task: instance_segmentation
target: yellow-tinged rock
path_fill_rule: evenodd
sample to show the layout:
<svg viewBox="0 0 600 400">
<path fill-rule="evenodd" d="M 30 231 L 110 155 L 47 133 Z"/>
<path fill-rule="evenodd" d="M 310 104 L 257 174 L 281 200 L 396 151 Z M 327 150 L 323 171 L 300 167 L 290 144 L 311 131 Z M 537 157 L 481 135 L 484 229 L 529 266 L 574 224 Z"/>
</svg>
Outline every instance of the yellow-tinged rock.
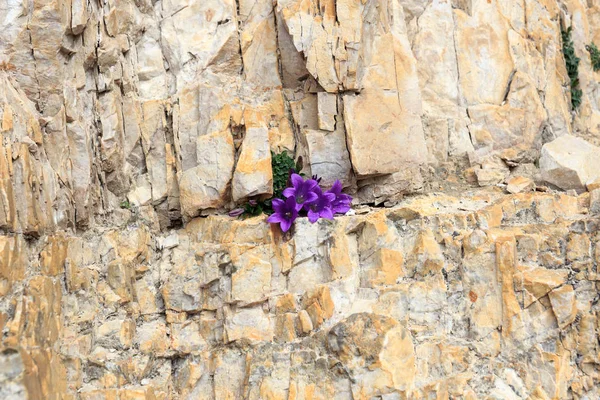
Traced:
<svg viewBox="0 0 600 400">
<path fill-rule="evenodd" d="M 2 132 L 6 132 L 13 129 L 13 117 L 12 110 L 9 104 L 5 104 L 4 109 L 2 115 L 2 123 L 0 126 L 0 130 L 1 128 Z"/>
<path fill-rule="evenodd" d="M 268 259 L 267 251 L 268 247 L 256 247 L 239 255 L 233 255 L 232 262 L 236 270 L 232 275 L 231 292 L 232 300 L 241 302 L 243 304 L 253 303 L 265 298 L 271 289 L 271 284 L 272 266 Z"/>
<path fill-rule="evenodd" d="M 364 313 L 357 313 L 335 325 L 330 331 L 327 339 L 329 350 L 338 356 L 351 372 L 356 379 L 352 387 L 354 393 L 359 393 L 363 396 L 371 396 L 386 388 L 392 387 L 402 391 L 409 391 L 413 389 L 416 371 L 414 347 L 411 334 L 408 330 L 400 325 L 394 319 L 374 314 Z"/>
<path fill-rule="evenodd" d="M 470 15 L 460 10 L 454 10 L 456 25 L 455 44 L 458 63 L 460 87 L 468 106 L 480 104 L 493 104 L 500 105 L 504 99 L 513 68 L 513 62 L 510 54 L 508 37 L 509 23 L 502 15 L 497 2 L 476 2 Z"/>
<path fill-rule="evenodd" d="M 331 240 L 328 244 L 327 250 L 329 264 L 332 270 L 332 279 L 342 279 L 350 277 L 357 267 L 356 264 L 357 248 L 357 242 L 351 237 L 345 234 L 345 224 L 341 223 L 336 227 Z"/>
<path fill-rule="evenodd" d="M 550 301 L 559 326 L 563 329 L 574 321 L 578 312 L 576 305 L 575 292 L 572 285 L 564 285 L 551 291 L 549 294 Z"/>
<path fill-rule="evenodd" d="M 68 239 L 62 235 L 55 235 L 48 238 L 48 242 L 45 248 L 40 254 L 42 270 L 42 273 L 46 275 L 55 276 L 63 272 L 64 272 L 64 267 L 67 254 L 68 244 Z"/>
<path fill-rule="evenodd" d="M 83 390 L 80 395 L 83 400 L 119 400 L 118 393 L 118 389 L 95 389 L 93 390 Z"/>
<path fill-rule="evenodd" d="M 417 262 L 416 268 L 416 272 L 421 276 L 440 273 L 444 265 L 445 259 L 440 245 L 436 240 L 431 230 L 428 229 L 421 232 L 418 237 L 414 248 L 413 248 L 411 253 L 414 255 Z"/>
<path fill-rule="evenodd" d="M 527 192 L 531 191 L 535 189 L 535 183 L 529 178 L 521 176 L 517 176 L 507 179 L 507 192 L 514 194 L 523 192 Z"/>
<path fill-rule="evenodd" d="M 518 284 L 522 282 L 524 288 L 528 295 L 524 300 L 523 307 L 528 308 L 527 307 L 547 294 L 554 289 L 564 284 L 568 276 L 569 270 L 556 270 L 539 267 L 518 266 L 519 271 L 515 276 L 515 283 Z"/>
<path fill-rule="evenodd" d="M 290 342 L 296 339 L 296 325 L 297 315 L 292 313 L 284 313 L 276 316 L 275 327 L 275 341 L 282 343 L 286 342 Z"/>
<path fill-rule="evenodd" d="M 167 351 L 169 347 L 169 343 L 167 339 L 167 329 L 164 322 L 157 320 L 154 321 L 143 323 L 137 327 L 135 335 L 135 341 L 139 348 L 140 352 L 147 354 L 164 355 Z"/>
<path fill-rule="evenodd" d="M 309 293 L 303 301 L 304 306 L 307 310 L 315 303 L 318 305 L 319 315 L 324 319 L 332 318 L 335 307 L 331 296 L 329 287 L 325 285 L 321 285 Z"/>
<path fill-rule="evenodd" d="M 511 334 L 513 317 L 517 315 L 521 312 L 521 308 L 517 300 L 514 289 L 514 274 L 516 266 L 516 243 L 514 237 L 500 238 L 496 245 L 496 261 L 501 284 L 502 300 L 503 304 L 502 308 L 503 318 L 503 336 L 507 336 Z"/>
<path fill-rule="evenodd" d="M 295 298 L 290 292 L 281 296 L 276 300 L 275 309 L 276 313 L 296 312 L 296 302 Z"/>
<path fill-rule="evenodd" d="M 126 265 L 120 260 L 115 260 L 108 265 L 107 282 L 114 292 L 119 298 L 121 303 L 126 303 L 132 301 L 133 286 L 132 288 L 133 272 L 131 265 Z"/>
<path fill-rule="evenodd" d="M 188 353 L 196 354 L 204 350 L 208 345 L 202 334 L 199 323 L 196 321 L 187 321 L 182 324 L 171 324 L 170 326 L 171 348 L 179 354 L 190 354 Z"/>
<path fill-rule="evenodd" d="M 301 310 L 298 315 L 300 326 L 302 333 L 306 334 L 310 333 L 313 329 L 313 323 L 309 313 L 305 310 Z"/>
<path fill-rule="evenodd" d="M 229 189 L 235 161 L 235 151 L 231 131 L 224 131 L 211 133 L 197 138 L 197 148 L 201 150 L 197 157 L 197 165 L 178 174 L 181 206 L 185 216 L 190 218 L 196 216 L 201 210 L 211 208 L 218 208 L 224 205 L 226 201 L 226 194 Z"/>
<path fill-rule="evenodd" d="M 577 260 L 586 259 L 590 257 L 591 244 L 588 236 L 584 234 L 571 233 L 568 238 L 567 249 L 567 260 L 572 262 Z"/>
<path fill-rule="evenodd" d="M 267 196 L 273 194 L 273 174 L 271 166 L 271 148 L 269 144 L 269 134 L 267 125 L 262 116 L 248 109 L 244 114 L 244 118 L 246 129 L 245 137 L 241 147 L 240 153 L 233 176 L 232 185 L 232 197 L 235 202 L 251 197 L 258 196 Z"/>
<path fill-rule="evenodd" d="M 24 279 L 28 262 L 27 257 L 27 244 L 21 235 L 11 237 L 7 236 L 0 236 L 0 296 L 6 295 L 10 290 L 13 284 L 18 281 Z"/>
<path fill-rule="evenodd" d="M 272 339 L 274 334 L 270 316 L 263 311 L 262 307 L 253 307 L 251 308 L 241 308 L 234 311 L 230 311 L 226 317 L 224 333 L 226 342 L 232 342 L 242 339 L 246 339 L 252 342 L 268 341 Z"/>
<path fill-rule="evenodd" d="M 586 185 L 588 192 L 591 192 L 597 189 L 600 189 L 600 177 L 597 178 L 586 183 Z"/>
</svg>

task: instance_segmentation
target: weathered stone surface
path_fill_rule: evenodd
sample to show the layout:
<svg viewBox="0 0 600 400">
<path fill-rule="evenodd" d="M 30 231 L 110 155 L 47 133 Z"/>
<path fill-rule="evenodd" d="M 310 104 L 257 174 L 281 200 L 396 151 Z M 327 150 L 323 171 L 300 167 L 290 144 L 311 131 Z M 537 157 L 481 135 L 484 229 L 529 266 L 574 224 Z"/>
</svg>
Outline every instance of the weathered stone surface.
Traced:
<svg viewBox="0 0 600 400">
<path fill-rule="evenodd" d="M 486 147 L 494 149 L 520 149 L 532 151 L 539 151 L 542 141 L 542 132 L 546 118 L 546 113 L 537 93 L 536 88 L 529 77 L 517 71 L 511 78 L 510 85 L 506 100 L 502 105 L 479 104 L 468 108 L 471 120 L 470 131 L 475 149 Z M 513 117 L 520 122 L 513 121 Z M 533 155 L 529 161 L 535 159 Z"/>
<path fill-rule="evenodd" d="M 590 212 L 600 214 L 600 187 L 599 189 L 595 189 L 590 192 Z"/>
<path fill-rule="evenodd" d="M 418 19 L 419 28 L 415 35 L 413 49 L 416 58 L 424 112 L 423 126 L 427 142 L 430 162 L 439 162 L 446 161 L 449 155 L 454 156 L 463 154 L 473 149 L 467 126 L 469 121 L 461 96 L 459 84 L 459 69 L 455 47 L 455 24 L 451 2 L 443 1 L 433 1 L 430 6 L 426 7 Z"/>
<path fill-rule="evenodd" d="M 495 2 L 490 3 L 478 1 L 473 3 L 470 15 L 460 10 L 455 10 L 456 28 L 455 45 L 458 62 L 459 80 L 462 92 L 468 107 L 487 103 L 488 104 L 500 105 L 504 99 L 514 66 L 509 51 L 509 41 L 507 33 L 510 25 L 501 12 L 499 3 Z"/>
<path fill-rule="evenodd" d="M 60 0 L 0 1 L 0 398 L 80 399 L 427 399 L 599 399 L 598 293 L 600 250 L 598 211 L 599 81 L 585 45 L 600 43 L 600 10 L 597 1 L 375 0 L 224 0 L 104 1 Z M 237 221 L 221 214 L 253 197 L 266 198 L 272 193 L 271 153 L 285 150 L 303 165 L 304 175 L 319 175 L 325 188 L 339 178 L 357 207 L 347 216 L 312 224 L 302 217 L 286 235 L 265 223 L 264 216 Z M 562 51 L 561 30 L 570 26 L 578 63 L 582 105 L 571 111 L 571 88 Z M 532 180 L 543 193 L 530 191 Z"/>
<path fill-rule="evenodd" d="M 337 106 L 338 98 L 335 94 L 331 94 L 326 92 L 318 92 L 318 119 L 319 129 L 330 131 L 335 131 L 336 121 L 335 119 L 338 114 Z"/>
<path fill-rule="evenodd" d="M 563 328 L 572 323 L 575 319 L 577 312 L 577 308 L 575 302 L 575 292 L 571 285 L 565 285 L 561 287 L 553 290 L 549 294 L 550 301 L 560 327 Z"/>
<path fill-rule="evenodd" d="M 564 190 L 574 189 L 580 192 L 585 190 L 587 182 L 596 179 L 600 173 L 600 159 L 598 156 L 600 148 L 594 146 L 582 139 L 572 136 L 563 136 L 543 146 L 540 161 L 540 166 L 542 173 L 542 178 L 546 181 Z"/>
<path fill-rule="evenodd" d="M 271 156 L 268 131 L 266 123 L 258 116 L 252 113 L 247 112 L 244 115 L 246 129 L 245 138 L 241 148 L 239 156 L 233 177 L 232 186 L 232 192 L 233 200 L 236 202 L 249 197 L 264 195 L 272 195 L 273 191 L 272 186 L 273 176 L 271 166 Z"/>
<path fill-rule="evenodd" d="M 366 313 L 358 313 L 334 326 L 329 333 L 328 340 L 328 347 L 347 367 L 351 375 L 351 379 L 357 383 L 352 386 L 352 391 L 355 396 L 374 396 L 389 393 L 390 389 L 410 392 L 414 384 L 415 376 L 415 353 L 411 335 L 393 319 Z"/>
<path fill-rule="evenodd" d="M 506 183 L 507 183 L 507 191 L 513 194 L 531 191 L 535 189 L 535 184 L 533 180 L 526 177 L 520 176 L 515 176 L 508 179 Z"/>
<path fill-rule="evenodd" d="M 229 188 L 234 165 L 234 151 L 233 140 L 229 131 L 225 131 L 217 133 L 199 137 L 197 142 L 198 154 L 198 165 L 183 172 L 179 181 L 180 197 L 183 214 L 189 217 L 197 215 L 200 210 L 208 208 L 218 208 L 225 205 L 226 201 L 225 197 Z"/>
<path fill-rule="evenodd" d="M 587 198 L 531 192 L 505 196 L 499 189 L 456 198 L 444 195 L 424 195 L 402 201 L 398 206 L 313 225 L 304 220 L 296 221 L 296 235 L 289 242 L 265 223 L 264 216 L 241 221 L 219 216 L 195 219 L 179 231 L 154 234 L 145 226 L 105 230 L 89 241 L 68 232 L 42 238 L 39 248 L 18 235 L 4 238 L 0 251 L 0 270 L 5 294 L 0 300 L 0 325 L 4 331 L 2 346 L 21 349 L 22 369 L 1 375 L 6 393 L 42 393 L 42 397 L 79 392 L 83 399 L 109 395 L 105 382 L 123 382 L 113 396 L 176 396 L 211 392 L 234 397 L 247 391 L 257 398 L 294 391 L 310 394 L 319 389 L 331 395 L 424 397 L 441 394 L 451 396 L 510 396 L 514 393 L 540 393 L 539 398 L 564 398 L 565 386 L 592 395 L 597 378 L 586 378 L 595 358 L 597 317 L 589 305 L 593 298 L 598 248 L 597 219 L 589 213 Z M 557 377 L 548 382 L 538 375 L 543 369 Z M 331 371 L 330 365 L 339 365 L 346 374 Z M 516 354 L 507 362 L 498 354 Z M 98 379 L 83 382 L 92 372 Z M 557 347 L 543 348 L 542 343 L 554 343 Z M 319 385 L 311 380 L 315 373 L 319 375 Z M 64 294 L 61 283 L 63 275 L 67 283 Z"/>
</svg>

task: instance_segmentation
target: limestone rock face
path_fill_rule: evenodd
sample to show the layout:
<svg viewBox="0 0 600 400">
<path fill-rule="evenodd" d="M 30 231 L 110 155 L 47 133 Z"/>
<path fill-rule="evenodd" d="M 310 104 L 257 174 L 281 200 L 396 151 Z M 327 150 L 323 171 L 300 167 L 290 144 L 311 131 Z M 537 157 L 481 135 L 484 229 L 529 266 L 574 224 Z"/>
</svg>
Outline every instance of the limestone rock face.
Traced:
<svg viewBox="0 0 600 400">
<path fill-rule="evenodd" d="M 594 105 L 595 82 L 585 45 L 594 40 L 596 15 L 594 6 L 573 4 L 563 7 L 556 2 L 510 5 L 503 2 L 437 0 L 429 2 L 376 1 L 256 0 L 169 1 L 152 4 L 131 1 L 109 2 L 105 7 L 78 1 L 58 0 L 25 8 L 6 3 L 0 45 L 1 101 L 4 163 L 5 204 L 0 222 L 16 232 L 62 229 L 73 225 L 85 229 L 126 204 L 154 208 L 163 229 L 201 215 L 230 209 L 252 198 L 267 198 L 272 192 L 270 153 L 285 150 L 304 161 L 304 173 L 321 175 L 325 187 L 339 179 L 360 203 L 396 202 L 405 194 L 426 191 L 440 176 L 429 177 L 429 166 L 463 178 L 455 169 L 468 153 L 501 158 L 515 166 L 536 162 L 543 144 L 564 135 L 582 136 L 592 144 L 600 144 L 597 135 L 600 109 Z M 572 117 L 569 107 L 569 80 L 562 55 L 560 18 L 569 21 L 582 20 L 572 31 L 577 55 L 581 58 L 582 108 Z M 487 186 L 496 180 L 481 177 Z"/>
<path fill-rule="evenodd" d="M 586 45 L 600 42 L 600 5 L 597 0 L 469 0 L 105 0 L 0 0 L 0 399 L 401 399 L 405 398 L 600 399 L 598 302 L 600 250 L 600 75 L 594 71 Z M 304 176 L 318 175 L 325 189 L 339 179 L 356 206 L 349 215 L 313 224 L 301 217 L 287 235 L 265 222 L 265 216 L 238 220 L 225 215 L 230 210 L 273 195 L 272 155 L 284 151 L 301 164 Z M 561 30 L 570 26 L 578 64 L 582 105 L 572 111 L 570 81 L 562 51 Z"/>
<path fill-rule="evenodd" d="M 401 326 L 395 320 L 376 315 L 358 313 L 334 326 L 329 332 L 328 343 L 330 349 L 348 368 L 352 379 L 360 383 L 353 388 L 353 394 L 365 396 L 371 396 L 384 394 L 392 388 L 401 391 L 409 391 L 415 379 L 415 354 L 411 334 Z"/>
<path fill-rule="evenodd" d="M 262 399 L 296 393 L 360 398 L 383 397 L 427 398 L 432 397 L 568 398 L 567 390 L 597 398 L 598 378 L 589 374 L 598 362 L 598 320 L 593 303 L 597 290 L 600 235 L 598 216 L 589 213 L 588 195 L 526 193 L 507 195 L 498 190 L 453 197 L 445 195 L 416 196 L 393 207 L 313 225 L 301 219 L 296 222 L 293 237 L 284 237 L 261 217 L 242 220 L 221 216 L 194 219 L 177 231 L 160 233 L 152 206 L 128 225 L 91 232 L 42 234 L 34 241 L 20 233 L 0 239 L 0 326 L 3 332 L 0 356 L 0 393 L 6 397 L 66 397 L 77 394 L 83 398 L 193 398 L 204 392 L 211 400 L 223 397 Z M 547 370 L 551 379 L 538 374 Z"/>
</svg>

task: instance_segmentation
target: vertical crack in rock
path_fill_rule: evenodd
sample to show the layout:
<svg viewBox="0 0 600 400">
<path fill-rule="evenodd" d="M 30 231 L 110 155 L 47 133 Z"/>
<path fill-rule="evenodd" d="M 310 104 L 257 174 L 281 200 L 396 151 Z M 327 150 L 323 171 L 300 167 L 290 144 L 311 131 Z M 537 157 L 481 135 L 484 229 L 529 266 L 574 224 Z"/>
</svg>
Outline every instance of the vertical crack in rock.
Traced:
<svg viewBox="0 0 600 400">
<path fill-rule="evenodd" d="M 237 34 L 239 46 L 239 57 L 241 61 L 241 66 L 240 75 L 243 79 L 245 75 L 244 59 L 243 58 L 242 40 L 241 38 L 242 30 L 242 24 L 243 24 L 240 13 L 240 0 L 235 0 L 236 10 L 237 30 Z"/>
</svg>

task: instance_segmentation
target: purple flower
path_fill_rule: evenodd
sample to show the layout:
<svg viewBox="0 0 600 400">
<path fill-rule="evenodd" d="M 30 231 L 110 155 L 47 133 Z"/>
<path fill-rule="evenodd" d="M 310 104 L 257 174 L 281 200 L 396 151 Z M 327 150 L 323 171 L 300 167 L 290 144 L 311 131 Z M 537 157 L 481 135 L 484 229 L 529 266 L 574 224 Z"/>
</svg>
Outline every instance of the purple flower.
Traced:
<svg viewBox="0 0 600 400">
<path fill-rule="evenodd" d="M 332 201 L 334 201 L 336 197 L 334 193 L 323 193 L 320 187 L 318 186 L 314 188 L 314 190 L 318 197 L 317 200 L 305 206 L 305 209 L 307 209 L 307 215 L 310 222 L 312 223 L 316 222 L 319 218 L 332 219 L 334 217 L 332 209 Z"/>
<path fill-rule="evenodd" d="M 314 180 L 310 179 L 305 181 L 299 174 L 292 174 L 290 178 L 292 186 L 287 188 L 283 191 L 283 195 L 287 198 L 295 198 L 297 211 L 301 210 L 305 204 L 310 204 L 318 199 L 318 195 L 313 191 L 319 184 Z"/>
<path fill-rule="evenodd" d="M 267 220 L 267 222 L 272 223 L 279 223 L 282 231 L 287 232 L 290 228 L 292 224 L 298 216 L 298 211 L 296 201 L 294 197 L 288 197 L 285 201 L 280 199 L 272 199 L 272 205 L 274 212 Z"/>
<path fill-rule="evenodd" d="M 232 210 L 227 214 L 231 217 L 237 217 L 243 214 L 246 211 L 242 208 L 239 208 Z"/>
<path fill-rule="evenodd" d="M 342 193 L 342 185 L 340 181 L 336 180 L 331 189 L 327 193 L 335 195 L 335 199 L 331 203 L 331 207 L 333 212 L 343 214 L 347 213 L 351 207 L 352 197 L 346 194 Z"/>
</svg>

